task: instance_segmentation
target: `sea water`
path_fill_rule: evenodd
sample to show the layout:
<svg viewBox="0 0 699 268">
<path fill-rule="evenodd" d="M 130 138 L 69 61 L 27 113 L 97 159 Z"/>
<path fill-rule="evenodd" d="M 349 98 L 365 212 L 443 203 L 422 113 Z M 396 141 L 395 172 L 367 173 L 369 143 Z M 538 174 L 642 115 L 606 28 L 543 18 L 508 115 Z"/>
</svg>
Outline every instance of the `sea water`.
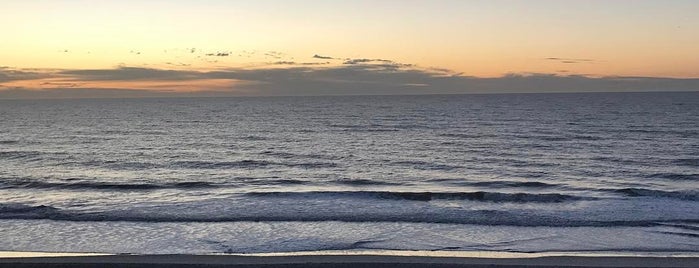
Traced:
<svg viewBox="0 0 699 268">
<path fill-rule="evenodd" d="M 582 251 L 609 252 L 699 252 L 699 92 L 681 93 L 610 93 L 386 96 L 42 100 L 0 100 L 0 251 L 36 251 L 138 253 L 247 253 L 322 250 L 430 250 L 532 252 Z"/>
</svg>

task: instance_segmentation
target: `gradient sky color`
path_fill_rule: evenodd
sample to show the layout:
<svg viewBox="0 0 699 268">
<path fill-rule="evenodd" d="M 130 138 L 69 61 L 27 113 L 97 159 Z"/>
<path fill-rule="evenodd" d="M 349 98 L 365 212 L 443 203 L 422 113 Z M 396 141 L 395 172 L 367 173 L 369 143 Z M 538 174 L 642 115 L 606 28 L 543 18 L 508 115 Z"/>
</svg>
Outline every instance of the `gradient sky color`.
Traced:
<svg viewBox="0 0 699 268">
<path fill-rule="evenodd" d="M 687 0 L 584 1 L 444 0 L 323 1 L 217 0 L 200 1 L 72 0 L 3 0 L 0 12 L 0 65 L 17 71 L 34 69 L 49 70 L 108 69 L 128 67 L 194 71 L 208 71 L 235 68 L 257 68 L 322 65 L 334 66 L 342 63 L 312 56 L 317 55 L 342 59 L 384 59 L 425 69 L 448 69 L 450 74 L 480 77 L 498 77 L 513 73 L 527 73 L 588 76 L 592 77 L 625 76 L 699 78 L 699 1 Z M 4 86 L 20 87 L 33 83 L 24 80 Z"/>
</svg>

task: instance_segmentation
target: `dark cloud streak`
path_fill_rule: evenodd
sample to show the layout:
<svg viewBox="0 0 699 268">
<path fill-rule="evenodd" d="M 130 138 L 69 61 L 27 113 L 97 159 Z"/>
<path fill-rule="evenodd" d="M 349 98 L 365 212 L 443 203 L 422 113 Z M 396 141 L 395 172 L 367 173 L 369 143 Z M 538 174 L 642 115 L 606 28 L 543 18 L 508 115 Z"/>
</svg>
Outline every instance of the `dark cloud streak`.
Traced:
<svg viewBox="0 0 699 268">
<path fill-rule="evenodd" d="M 358 59 L 348 59 L 342 63 L 351 65 L 355 64 L 372 63 L 380 62 L 381 63 L 395 63 L 394 61 L 383 59 L 371 59 L 362 58 Z"/>
<path fill-rule="evenodd" d="M 209 53 L 205 54 L 205 56 L 220 57 L 227 57 L 231 55 L 231 53 L 229 52 L 218 52 L 216 53 Z"/>
<path fill-rule="evenodd" d="M 327 56 L 323 56 L 316 54 L 312 57 L 314 58 L 321 59 L 336 59 L 333 57 Z"/>
<path fill-rule="evenodd" d="M 29 80 L 42 78 L 50 75 L 44 72 L 36 71 L 18 70 L 7 67 L 0 67 L 0 82 L 6 82 L 24 80 Z"/>
</svg>

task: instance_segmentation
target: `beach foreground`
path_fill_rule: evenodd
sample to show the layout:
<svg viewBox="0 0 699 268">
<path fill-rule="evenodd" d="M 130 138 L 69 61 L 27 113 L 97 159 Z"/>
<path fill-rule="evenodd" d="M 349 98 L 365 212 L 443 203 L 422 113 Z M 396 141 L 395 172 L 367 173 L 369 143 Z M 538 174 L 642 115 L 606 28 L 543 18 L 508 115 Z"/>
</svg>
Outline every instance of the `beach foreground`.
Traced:
<svg viewBox="0 0 699 268">
<path fill-rule="evenodd" d="M 560 256 L 500 258 L 407 256 L 365 255 L 309 255 L 287 256 L 252 256 L 230 255 L 109 255 L 104 256 L 13 257 L 7 258 L 0 258 L 0 267 L 699 267 L 699 257 L 653 257 L 609 256 Z"/>
</svg>

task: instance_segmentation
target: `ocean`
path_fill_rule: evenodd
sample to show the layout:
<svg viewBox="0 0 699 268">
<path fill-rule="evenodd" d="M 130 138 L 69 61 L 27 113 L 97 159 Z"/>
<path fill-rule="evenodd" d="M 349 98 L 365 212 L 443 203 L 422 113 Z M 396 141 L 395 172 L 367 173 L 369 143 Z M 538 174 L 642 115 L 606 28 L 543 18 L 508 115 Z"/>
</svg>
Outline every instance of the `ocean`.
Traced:
<svg viewBox="0 0 699 268">
<path fill-rule="evenodd" d="M 0 251 L 94 252 L 152 254 L 187 253 L 253 253 L 331 250 L 429 250 L 518 252 L 604 252 L 699 253 L 699 247 L 699 93 L 614 93 L 289 97 L 38 100 L 0 100 Z"/>
</svg>

